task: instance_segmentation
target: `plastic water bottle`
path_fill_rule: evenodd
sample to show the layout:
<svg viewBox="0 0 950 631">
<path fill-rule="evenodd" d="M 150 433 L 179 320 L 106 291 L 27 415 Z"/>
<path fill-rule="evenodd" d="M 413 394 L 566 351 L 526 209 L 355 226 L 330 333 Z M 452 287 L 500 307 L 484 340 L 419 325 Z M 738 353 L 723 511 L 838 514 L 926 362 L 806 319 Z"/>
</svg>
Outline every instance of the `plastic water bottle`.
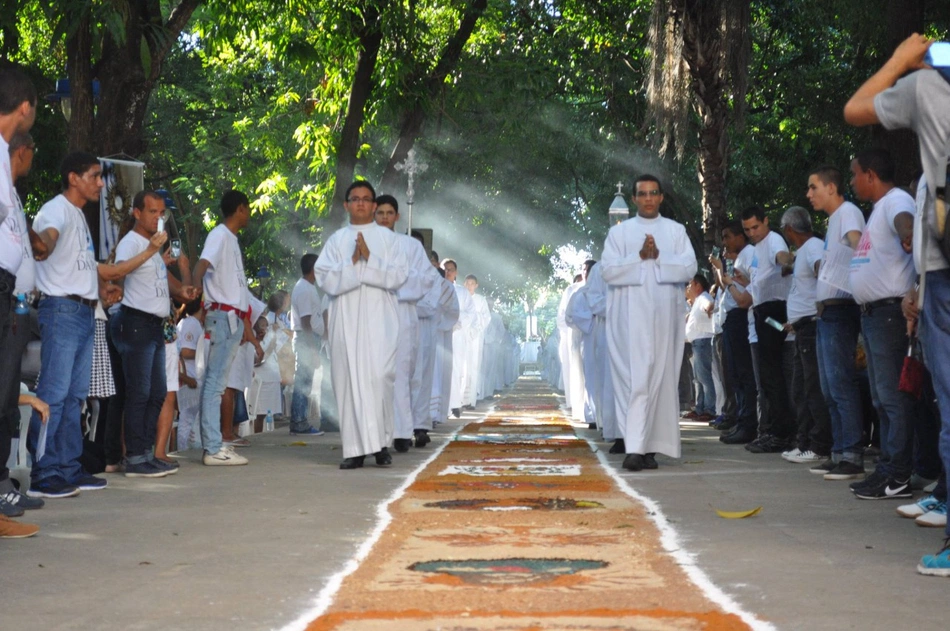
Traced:
<svg viewBox="0 0 950 631">
<path fill-rule="evenodd" d="M 16 295 L 17 301 L 15 307 L 15 313 L 18 315 L 24 315 L 29 314 L 30 309 L 25 294 L 20 293 Z"/>
<path fill-rule="evenodd" d="M 265 432 L 269 432 L 274 431 L 274 418 L 271 410 L 268 410 L 265 419 L 264 424 L 264 428 Z"/>
</svg>

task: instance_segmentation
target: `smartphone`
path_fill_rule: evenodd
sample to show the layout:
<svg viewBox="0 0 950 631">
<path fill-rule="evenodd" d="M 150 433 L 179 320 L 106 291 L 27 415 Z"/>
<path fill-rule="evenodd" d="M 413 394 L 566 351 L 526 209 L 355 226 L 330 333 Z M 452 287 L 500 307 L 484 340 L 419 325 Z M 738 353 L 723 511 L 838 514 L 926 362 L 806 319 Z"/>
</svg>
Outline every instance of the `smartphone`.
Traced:
<svg viewBox="0 0 950 631">
<path fill-rule="evenodd" d="M 165 220 L 164 217 L 162 217 L 158 219 L 157 232 L 162 232 L 164 229 L 165 224 Z"/>
<path fill-rule="evenodd" d="M 170 251 L 172 258 L 177 259 L 181 254 L 181 243 L 179 239 L 174 239 L 170 241 Z"/>
<path fill-rule="evenodd" d="M 773 318 L 768 317 L 765 319 L 765 323 L 779 331 L 784 331 L 784 325 L 779 322 Z"/>
<path fill-rule="evenodd" d="M 924 62 L 934 68 L 945 68 L 950 67 L 950 42 L 934 42 L 929 48 L 924 58 Z"/>
<path fill-rule="evenodd" d="M 712 257 L 716 258 L 720 258 L 721 254 L 721 250 L 719 246 L 714 246 L 712 249 Z"/>
</svg>

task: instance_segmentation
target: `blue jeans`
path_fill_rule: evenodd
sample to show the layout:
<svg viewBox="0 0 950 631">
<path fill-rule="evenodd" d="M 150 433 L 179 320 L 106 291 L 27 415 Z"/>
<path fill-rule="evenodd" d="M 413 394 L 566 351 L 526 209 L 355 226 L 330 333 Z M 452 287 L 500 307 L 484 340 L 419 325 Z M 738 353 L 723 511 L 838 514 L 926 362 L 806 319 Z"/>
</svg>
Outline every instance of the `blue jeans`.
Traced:
<svg viewBox="0 0 950 631">
<path fill-rule="evenodd" d="M 158 418 L 166 396 L 167 380 L 165 366 L 165 349 L 162 318 L 123 306 L 110 322 L 114 344 L 121 357 L 125 387 L 124 392 L 124 437 L 128 464 L 140 464 L 149 461 L 154 444 Z"/>
<path fill-rule="evenodd" d="M 900 303 L 888 305 L 876 307 L 862 313 L 861 322 L 868 362 L 869 378 L 873 405 L 879 416 L 881 447 L 881 455 L 877 468 L 880 473 L 902 481 L 908 479 L 912 471 L 914 398 L 897 390 L 907 348 L 906 321 L 903 316 Z"/>
<path fill-rule="evenodd" d="M 83 447 L 83 442 L 80 413 L 83 403 L 88 395 L 92 366 L 95 325 L 93 308 L 63 297 L 47 297 L 40 302 L 38 314 L 42 342 L 41 351 L 41 370 L 36 395 L 48 404 L 50 411 L 44 456 L 37 461 L 35 457 L 38 439 L 42 423 L 38 414 L 34 412 L 31 418 L 27 447 L 34 461 L 31 473 L 31 483 L 35 484 L 56 478 L 62 482 L 73 483 L 83 475 L 80 463 Z"/>
<path fill-rule="evenodd" d="M 713 337 L 696 339 L 692 342 L 693 356 L 693 366 L 694 376 L 701 386 L 702 390 L 701 395 L 696 397 L 696 412 L 700 414 L 707 414 L 715 416 L 716 408 L 716 393 L 712 376 L 712 345 Z"/>
<path fill-rule="evenodd" d="M 920 335 L 924 351 L 925 361 L 930 371 L 941 417 L 941 429 L 939 445 L 945 476 L 950 469 L 950 355 L 947 351 L 950 347 L 950 269 L 927 273 L 924 300 L 920 323 Z M 950 537 L 950 523 L 945 532 Z M 928 353 L 931 348 L 934 352 Z"/>
<path fill-rule="evenodd" d="M 832 458 L 836 461 L 846 461 L 863 466 L 863 420 L 858 377 L 855 365 L 857 341 L 860 328 L 860 311 L 857 305 L 835 305 L 826 307 L 818 318 L 817 331 L 817 349 L 820 383 L 831 420 L 832 441 Z"/>
<path fill-rule="evenodd" d="M 295 355 L 295 370 L 291 409 L 291 421 L 290 430 L 295 431 L 305 431 L 311 426 L 308 417 L 310 398 L 313 385 L 314 372 L 320 361 L 317 339 L 313 333 L 305 331 L 298 331 L 294 333 L 293 348 Z"/>
<path fill-rule="evenodd" d="M 200 422 L 200 429 L 202 444 L 205 451 L 212 454 L 217 453 L 222 448 L 221 421 L 221 398 L 226 388 L 230 369 L 244 335 L 244 323 L 238 318 L 235 332 L 231 332 L 228 320 L 228 313 L 218 310 L 212 310 L 206 314 L 204 327 L 208 349 L 208 356 L 200 400 L 201 415 Z"/>
</svg>

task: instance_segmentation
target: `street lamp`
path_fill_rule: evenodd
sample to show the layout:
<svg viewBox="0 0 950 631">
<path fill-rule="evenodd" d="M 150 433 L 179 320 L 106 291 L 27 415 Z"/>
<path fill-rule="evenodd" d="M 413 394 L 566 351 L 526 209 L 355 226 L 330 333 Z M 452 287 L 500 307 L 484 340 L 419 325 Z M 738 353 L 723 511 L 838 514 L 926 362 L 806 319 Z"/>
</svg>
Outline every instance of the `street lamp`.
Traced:
<svg viewBox="0 0 950 631">
<path fill-rule="evenodd" d="M 609 208 L 608 212 L 609 220 L 612 225 L 618 224 L 627 219 L 630 213 L 628 205 L 624 200 L 622 189 L 622 183 L 618 182 L 615 197 Z"/>
</svg>

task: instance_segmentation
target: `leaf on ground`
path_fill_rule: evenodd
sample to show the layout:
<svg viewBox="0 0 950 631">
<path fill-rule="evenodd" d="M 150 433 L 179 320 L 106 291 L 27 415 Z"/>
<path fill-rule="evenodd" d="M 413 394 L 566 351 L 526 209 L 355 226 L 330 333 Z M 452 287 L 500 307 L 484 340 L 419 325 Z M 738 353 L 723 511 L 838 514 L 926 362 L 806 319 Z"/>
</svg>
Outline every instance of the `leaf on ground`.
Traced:
<svg viewBox="0 0 950 631">
<path fill-rule="evenodd" d="M 303 441 L 295 441 L 288 444 L 291 446 L 307 446 L 307 443 Z"/>
<path fill-rule="evenodd" d="M 716 510 L 716 513 L 721 517 L 727 519 L 740 519 L 750 517 L 756 515 L 761 512 L 763 507 L 760 506 L 750 510 L 744 511 L 728 511 Z"/>
</svg>

